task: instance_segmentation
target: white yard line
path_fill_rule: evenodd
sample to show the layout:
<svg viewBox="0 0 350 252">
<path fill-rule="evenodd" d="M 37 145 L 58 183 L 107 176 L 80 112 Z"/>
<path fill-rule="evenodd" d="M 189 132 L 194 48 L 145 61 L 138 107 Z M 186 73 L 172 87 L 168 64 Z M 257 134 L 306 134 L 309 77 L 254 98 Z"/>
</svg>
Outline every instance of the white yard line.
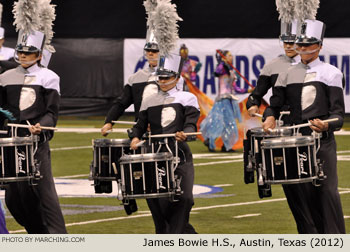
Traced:
<svg viewBox="0 0 350 252">
<path fill-rule="evenodd" d="M 215 158 L 219 157 L 236 158 L 242 157 L 243 154 L 227 154 L 221 153 L 213 154 L 207 153 L 209 154 L 193 154 L 193 158 L 198 159 Z"/>
<path fill-rule="evenodd" d="M 242 162 L 243 160 L 244 159 L 240 159 L 238 160 L 230 160 L 224 161 L 210 162 L 198 163 L 194 164 L 195 168 L 197 166 L 204 166 L 209 165 L 222 164 L 229 163 Z"/>
<path fill-rule="evenodd" d="M 251 217 L 260 216 L 261 214 L 262 213 L 258 213 L 254 214 L 248 214 L 236 216 L 232 217 L 237 219 Z"/>
<path fill-rule="evenodd" d="M 79 175 L 74 175 L 62 176 L 54 177 L 57 178 L 63 178 L 61 179 L 66 178 L 74 178 L 83 177 L 87 177 L 90 175 L 88 174 L 77 174 Z"/>
<path fill-rule="evenodd" d="M 233 184 L 220 184 L 218 185 L 214 185 L 214 187 L 226 187 L 233 186 Z"/>
<path fill-rule="evenodd" d="M 91 145 L 89 146 L 83 146 L 69 147 L 53 148 L 49 149 L 52 151 L 55 151 L 68 150 L 85 149 L 91 148 L 92 150 L 92 146 Z"/>
<path fill-rule="evenodd" d="M 231 207 L 247 205 L 251 205 L 258 204 L 275 202 L 284 201 L 287 199 L 285 198 L 279 198 L 277 199 L 267 200 L 263 200 L 247 202 L 235 203 L 231 204 L 217 205 L 202 207 L 192 208 L 192 211 L 206 210 L 210 209 L 221 208 Z M 122 220 L 129 219 L 133 219 L 137 218 L 148 217 L 152 215 L 150 214 L 143 214 L 139 215 L 136 215 L 124 217 L 119 217 L 104 219 L 93 220 L 81 222 L 78 222 L 66 224 L 67 227 L 81 225 L 91 224 L 105 222 Z M 21 230 L 10 231 L 10 233 L 21 233 L 26 231 L 23 229 Z M 340 194 L 346 194 L 350 193 L 350 191 L 342 191 L 344 192 L 340 192 Z"/>
</svg>

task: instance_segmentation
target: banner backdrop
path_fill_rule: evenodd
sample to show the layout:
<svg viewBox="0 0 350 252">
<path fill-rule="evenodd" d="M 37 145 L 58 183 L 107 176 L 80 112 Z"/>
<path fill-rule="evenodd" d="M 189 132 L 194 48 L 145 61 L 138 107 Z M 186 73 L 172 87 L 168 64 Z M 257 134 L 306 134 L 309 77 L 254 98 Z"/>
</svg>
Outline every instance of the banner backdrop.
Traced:
<svg viewBox="0 0 350 252">
<path fill-rule="evenodd" d="M 199 72 L 195 83 L 198 88 L 212 99 L 216 97 L 218 89 L 218 78 L 214 78 L 213 73 L 217 63 L 215 55 L 217 49 L 229 50 L 234 57 L 233 64 L 250 83 L 255 86 L 261 70 L 265 63 L 283 53 L 282 45 L 278 39 L 181 39 L 178 44 L 178 48 L 174 51 L 178 52 L 181 44 L 186 44 L 189 50 L 190 58 L 201 62 L 202 66 Z M 350 59 L 350 38 L 325 38 L 320 55 L 320 59 L 337 67 L 344 73 L 345 79 L 345 84 L 344 93 L 345 97 L 346 113 L 350 113 L 350 89 L 349 85 Z M 145 39 L 125 39 L 124 44 L 124 82 L 126 83 L 129 76 L 140 68 L 145 67 L 145 60 L 143 56 L 143 47 L 145 43 Z M 248 83 L 247 85 L 241 77 L 236 83 L 242 88 L 248 88 Z M 268 102 L 271 95 L 271 90 L 264 98 Z M 240 95 L 240 100 L 244 100 L 249 94 Z"/>
</svg>

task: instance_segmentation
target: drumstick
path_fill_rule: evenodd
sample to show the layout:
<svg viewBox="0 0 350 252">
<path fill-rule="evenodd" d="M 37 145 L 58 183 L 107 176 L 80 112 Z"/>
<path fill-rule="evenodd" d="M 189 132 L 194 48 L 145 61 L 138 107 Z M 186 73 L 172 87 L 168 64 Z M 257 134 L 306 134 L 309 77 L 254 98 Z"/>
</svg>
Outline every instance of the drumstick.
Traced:
<svg viewBox="0 0 350 252">
<path fill-rule="evenodd" d="M 138 147 L 145 143 L 146 141 L 147 140 L 143 140 L 141 141 L 135 145 L 137 146 L 135 147 Z"/>
<path fill-rule="evenodd" d="M 309 122 L 307 123 L 296 125 L 283 127 L 283 128 L 288 129 L 292 129 L 304 127 L 310 126 L 313 125 Z M 329 122 L 338 121 L 338 118 L 331 118 L 333 119 L 321 120 L 323 123 Z M 275 129 L 268 128 L 268 131 L 272 133 L 273 131 L 274 133 Z"/>
<path fill-rule="evenodd" d="M 288 126 L 285 128 L 291 129 L 305 127 L 313 125 L 309 122 L 308 123 L 300 124 L 298 125 Z M 321 120 L 323 123 L 329 122 L 338 121 L 338 118 L 331 118 L 333 119 Z"/>
<path fill-rule="evenodd" d="M 153 135 L 149 135 L 150 138 L 155 138 L 170 137 L 175 137 L 175 133 L 171 133 L 173 134 L 161 134 Z M 187 136 L 197 135 L 201 135 L 203 133 L 201 132 L 191 132 L 189 133 L 183 133 Z"/>
<path fill-rule="evenodd" d="M 261 118 L 264 117 L 262 115 L 257 113 L 253 113 L 253 115 Z"/>
<path fill-rule="evenodd" d="M 128 124 L 135 125 L 136 123 L 137 122 L 125 121 L 111 121 L 112 123 L 123 124 Z"/>
<path fill-rule="evenodd" d="M 8 132 L 9 131 L 1 130 L 0 129 L 0 134 L 7 134 Z"/>
<path fill-rule="evenodd" d="M 31 128 L 32 126 L 21 124 L 8 123 L 7 125 L 12 127 L 25 128 Z M 58 129 L 54 127 L 40 126 L 41 129 L 48 130 L 58 130 Z"/>
</svg>

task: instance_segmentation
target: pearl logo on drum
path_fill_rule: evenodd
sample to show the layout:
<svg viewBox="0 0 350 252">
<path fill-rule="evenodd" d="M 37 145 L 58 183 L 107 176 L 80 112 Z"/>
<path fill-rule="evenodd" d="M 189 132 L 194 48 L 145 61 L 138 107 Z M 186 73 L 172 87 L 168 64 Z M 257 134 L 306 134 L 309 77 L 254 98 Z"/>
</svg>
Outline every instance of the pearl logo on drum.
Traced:
<svg viewBox="0 0 350 252">
<path fill-rule="evenodd" d="M 308 174 L 308 173 L 304 171 L 304 162 L 307 162 L 308 158 L 307 160 L 307 156 L 305 152 L 301 153 L 303 154 L 299 153 L 299 157 L 300 169 L 301 174 L 305 174 L 304 175 Z"/>
<path fill-rule="evenodd" d="M 157 168 L 158 172 L 159 188 L 162 189 L 166 189 L 165 185 L 164 187 L 163 184 L 163 177 L 167 176 L 166 175 L 165 169 L 163 168 Z"/>
<path fill-rule="evenodd" d="M 18 151 L 18 165 L 19 173 L 24 173 L 25 175 L 26 171 L 24 170 L 23 169 L 22 162 L 26 160 L 25 153 Z"/>
</svg>

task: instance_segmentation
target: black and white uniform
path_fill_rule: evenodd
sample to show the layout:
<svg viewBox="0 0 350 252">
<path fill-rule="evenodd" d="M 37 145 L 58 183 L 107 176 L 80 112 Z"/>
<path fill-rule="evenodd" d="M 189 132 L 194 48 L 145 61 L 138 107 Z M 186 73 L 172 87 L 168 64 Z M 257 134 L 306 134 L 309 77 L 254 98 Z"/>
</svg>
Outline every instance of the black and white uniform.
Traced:
<svg viewBox="0 0 350 252">
<path fill-rule="evenodd" d="M 14 58 L 15 50 L 12 48 L 2 46 L 1 48 L 0 46 L 0 74 L 6 71 L 7 70 L 17 67 L 19 65 L 12 59 Z"/>
<path fill-rule="evenodd" d="M 296 64 L 300 62 L 300 56 L 296 55 L 295 57 L 291 58 L 285 55 L 281 55 L 276 58 L 265 64 L 261 72 L 257 81 L 257 84 L 251 95 L 250 94 L 246 104 L 247 109 L 255 105 L 260 106 L 263 96 L 265 96 L 269 89 L 274 87 L 279 74 L 286 71 L 292 64 Z"/>
<path fill-rule="evenodd" d="M 141 69 L 132 75 L 130 77 L 127 84 L 124 87 L 122 95 L 118 97 L 109 111 L 106 118 L 105 123 L 110 123 L 114 120 L 118 120 L 118 119 L 130 105 L 134 104 L 135 114 L 135 122 L 137 119 L 141 104 L 143 98 L 158 92 L 158 87 L 155 82 L 154 73 L 155 69 L 150 67 L 146 69 Z"/>
<path fill-rule="evenodd" d="M 279 76 L 286 72 L 290 66 L 300 63 L 301 58 L 298 54 L 295 57 L 291 58 L 285 55 L 281 55 L 274 59 L 265 65 L 264 66 L 258 79 L 257 85 L 252 93 L 249 97 L 246 104 L 247 109 L 255 105 L 260 106 L 262 98 L 267 93 L 269 89 L 274 87 Z M 298 185 L 292 184 L 283 184 L 282 186 L 290 209 L 295 219 L 307 218 L 311 220 L 311 216 L 305 216 L 305 207 L 302 201 L 297 201 L 302 197 L 303 192 Z M 298 223 L 297 228 L 299 233 L 303 233 L 307 232 L 303 226 Z M 285 104 L 281 110 L 289 110 L 288 106 Z M 286 116 L 283 118 L 285 122 L 290 123 Z M 310 220 L 306 222 L 313 221 Z"/>
<path fill-rule="evenodd" d="M 39 145 L 34 157 L 40 164 L 39 169 L 43 178 L 39 180 L 37 186 L 31 186 L 26 182 L 10 183 L 6 190 L 5 198 L 7 206 L 11 213 L 18 223 L 25 227 L 28 233 L 66 233 L 65 225 L 54 183 L 51 168 L 51 163 L 49 141 L 53 136 L 53 132 L 43 130 L 39 136 L 40 140 Z M 16 123 L 25 124 L 27 119 L 34 126 L 37 122 L 44 126 L 55 126 L 58 118 L 60 92 L 59 81 L 59 77 L 52 71 L 34 64 L 34 65 L 26 69 L 20 66 L 14 69 L 9 70 L 0 75 L 1 93 L 1 106 L 5 109 L 11 111 L 16 119 Z M 18 130 L 18 136 L 27 136 L 31 133 L 26 129 Z"/>
<path fill-rule="evenodd" d="M 271 116 L 277 118 L 281 107 L 287 103 L 290 108 L 291 113 L 290 117 L 292 124 L 299 124 L 308 122 L 308 120 L 318 118 L 322 120 L 334 118 L 338 118 L 338 121 L 330 122 L 328 131 L 322 133 L 321 146 L 316 156 L 324 161 L 323 169 L 327 178 L 321 182 L 321 186 L 315 188 L 312 183 L 296 184 L 303 191 L 291 200 L 290 205 L 297 207 L 302 215 L 294 216 L 299 230 L 305 233 L 345 233 L 345 227 L 344 220 L 338 188 L 336 143 L 333 132 L 342 128 L 345 111 L 343 92 L 343 75 L 340 70 L 333 66 L 317 59 L 307 65 L 300 63 L 290 67 L 286 73 L 281 75 L 276 83 L 273 95 L 270 100 L 271 106 L 265 110 L 264 117 Z M 310 135 L 312 131 L 308 126 L 299 130 L 304 135 Z"/>
<path fill-rule="evenodd" d="M 146 131 L 148 124 L 150 124 L 152 135 L 156 134 L 175 133 L 179 131 L 190 132 L 196 132 L 197 129 L 196 124 L 200 114 L 197 99 L 192 93 L 182 91 L 183 85 L 179 85 L 166 92 L 160 91 L 156 94 L 149 97 L 143 100 L 137 123 L 132 130 L 131 138 L 136 137 L 140 138 Z M 183 194 L 177 199 L 180 201 L 172 202 L 168 198 L 150 199 L 147 200 L 156 228 L 156 233 L 195 233 L 195 231 L 189 223 L 189 217 L 191 209 L 194 203 L 193 196 L 194 170 L 192 154 L 189 147 L 186 142 L 179 142 L 179 152 L 180 162 L 175 172 L 181 179 L 181 187 Z M 174 150 L 174 139 L 170 139 L 169 147 Z"/>
<path fill-rule="evenodd" d="M 117 98 L 113 105 L 108 112 L 104 123 L 111 123 L 119 119 L 120 117 L 130 105 L 134 104 L 135 118 L 135 122 L 137 119 L 141 104 L 143 98 L 158 92 L 158 87 L 155 81 L 155 75 L 154 77 L 155 68 L 149 67 L 146 69 L 141 69 L 136 72 L 129 77 L 128 82 L 124 87 L 122 95 Z M 131 209 L 137 210 L 137 205 L 135 200 L 129 200 L 129 205 L 124 205 L 125 209 L 128 214 L 134 211 L 128 210 Z"/>
</svg>

